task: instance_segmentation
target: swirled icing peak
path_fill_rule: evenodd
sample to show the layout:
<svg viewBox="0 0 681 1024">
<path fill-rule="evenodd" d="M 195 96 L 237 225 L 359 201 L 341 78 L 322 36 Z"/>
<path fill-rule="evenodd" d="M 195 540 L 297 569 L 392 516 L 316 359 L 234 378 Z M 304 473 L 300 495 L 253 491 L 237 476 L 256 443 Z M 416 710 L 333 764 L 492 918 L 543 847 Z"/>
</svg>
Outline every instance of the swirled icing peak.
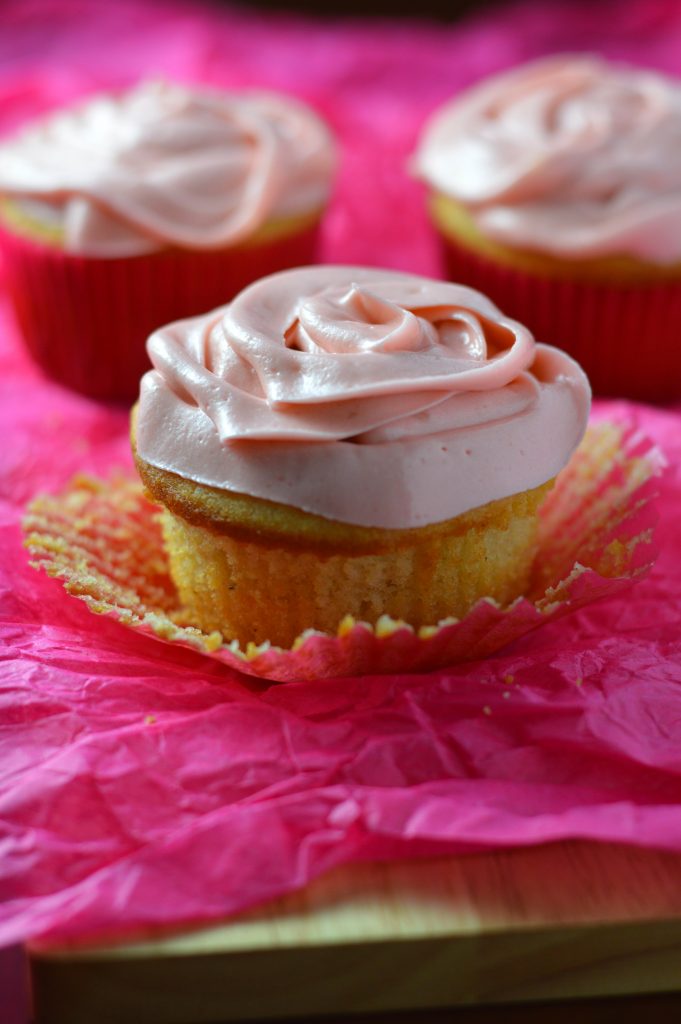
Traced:
<svg viewBox="0 0 681 1024">
<path fill-rule="evenodd" d="M 0 147 L 0 194 L 20 199 L 40 217 L 57 218 L 64 232 L 64 248 L 77 253 L 108 256 L 132 255 L 168 245 L 199 249 L 229 246 L 249 237 L 270 219 L 318 212 L 327 198 L 334 159 L 332 142 L 326 127 L 312 111 L 289 97 L 258 92 L 233 94 L 158 82 L 145 82 L 120 95 L 100 95 L 37 122 Z"/>
<path fill-rule="evenodd" d="M 654 72 L 613 65 L 589 56 L 564 56 L 541 60 L 490 79 L 444 106 L 427 125 L 416 159 L 416 170 L 434 189 L 465 205 L 484 234 L 500 242 L 574 258 L 626 255 L 663 265 L 681 261 L 681 84 Z"/>
<path fill-rule="evenodd" d="M 527 329 L 503 316 L 487 298 L 470 288 L 396 272 L 365 268 L 326 266 L 296 269 L 267 277 L 245 289 L 228 305 L 205 316 L 170 324 L 152 335 L 147 345 L 154 369 L 143 377 L 137 425 L 137 451 L 144 462 L 210 486 L 279 502 L 341 522 L 388 528 L 407 528 L 445 520 L 476 506 L 543 484 L 562 468 L 581 438 L 587 420 L 590 392 L 584 373 L 565 353 L 536 343 Z"/>
</svg>

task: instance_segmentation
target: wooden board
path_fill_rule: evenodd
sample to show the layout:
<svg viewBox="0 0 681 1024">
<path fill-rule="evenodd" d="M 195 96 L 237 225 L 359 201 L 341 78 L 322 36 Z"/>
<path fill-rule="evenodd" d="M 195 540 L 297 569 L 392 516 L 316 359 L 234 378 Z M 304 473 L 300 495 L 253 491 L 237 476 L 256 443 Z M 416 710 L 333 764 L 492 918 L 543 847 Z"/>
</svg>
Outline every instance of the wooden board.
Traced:
<svg viewBox="0 0 681 1024">
<path fill-rule="evenodd" d="M 587 843 L 564 843 L 544 847 L 390 865 L 367 865 L 333 872 L 301 892 L 258 909 L 227 924 L 125 946 L 59 950 L 30 956 L 37 1024 L 212 1024 L 217 1021 L 555 999 L 681 991 L 681 856 Z"/>
</svg>

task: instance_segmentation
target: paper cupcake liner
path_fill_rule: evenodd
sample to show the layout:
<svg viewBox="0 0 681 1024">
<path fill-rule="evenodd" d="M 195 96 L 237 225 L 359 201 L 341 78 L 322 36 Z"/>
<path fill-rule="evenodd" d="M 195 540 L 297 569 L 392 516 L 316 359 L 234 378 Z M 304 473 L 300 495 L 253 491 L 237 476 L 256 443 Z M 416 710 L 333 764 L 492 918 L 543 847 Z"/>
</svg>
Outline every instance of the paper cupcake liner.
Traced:
<svg viewBox="0 0 681 1024">
<path fill-rule="evenodd" d="M 6 285 L 26 344 L 33 357 L 49 377 L 81 393 L 97 399 L 132 401 L 138 394 L 140 377 L 150 366 L 144 345 L 150 333 L 167 322 L 205 312 L 225 303 L 250 282 L 275 271 L 314 262 L 319 228 L 315 225 L 268 242 L 218 251 L 195 252 L 170 250 L 130 258 L 110 259 L 79 257 L 0 229 L 0 248 L 4 256 Z"/>
<path fill-rule="evenodd" d="M 663 461 L 660 452 L 632 428 L 605 422 L 591 429 L 540 509 L 539 548 L 530 592 L 505 609 L 483 598 L 462 620 L 449 619 L 418 630 L 384 616 L 374 625 L 345 618 L 335 636 L 306 631 L 287 651 L 264 644 L 241 649 L 235 642 L 227 643 L 219 633 L 206 634 L 182 623 L 182 612 L 170 574 L 162 539 L 157 506 L 147 502 L 140 482 L 121 476 L 105 482 L 79 476 L 58 496 L 40 496 L 31 503 L 23 525 L 33 566 L 62 581 L 67 592 L 85 601 L 91 611 L 112 616 L 135 631 L 195 649 L 242 672 L 276 681 L 363 674 L 419 672 L 487 656 L 541 625 L 601 597 L 616 594 L 648 570 L 655 558 L 653 533 L 656 516 L 651 502 Z"/>
<path fill-rule="evenodd" d="M 441 235 L 447 277 L 483 291 L 509 316 L 527 325 L 539 341 L 555 345 L 569 352 L 586 371 L 595 394 L 654 402 L 671 401 L 681 397 L 681 345 L 678 340 L 681 321 L 681 280 L 635 283 L 610 283 L 549 276 L 497 263 L 458 244 L 448 236 Z"/>
</svg>

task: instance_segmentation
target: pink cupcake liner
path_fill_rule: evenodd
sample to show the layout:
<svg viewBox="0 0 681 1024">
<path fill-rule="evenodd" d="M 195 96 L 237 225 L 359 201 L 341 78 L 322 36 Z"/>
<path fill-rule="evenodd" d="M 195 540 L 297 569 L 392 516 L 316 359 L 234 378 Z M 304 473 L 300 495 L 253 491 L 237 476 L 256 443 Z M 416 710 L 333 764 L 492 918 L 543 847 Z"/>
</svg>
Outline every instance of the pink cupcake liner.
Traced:
<svg viewBox="0 0 681 1024">
<path fill-rule="evenodd" d="M 540 509 L 539 548 L 530 592 L 504 609 L 490 599 L 483 599 L 461 620 L 449 619 L 418 630 L 384 616 L 375 624 L 358 622 L 347 616 L 334 636 L 307 630 L 287 651 L 264 644 L 243 649 L 216 633 L 206 634 L 182 622 L 182 611 L 169 571 L 158 519 L 158 507 L 147 502 L 140 482 L 120 476 L 107 482 L 77 477 L 61 496 L 39 496 L 30 506 L 23 526 L 33 566 L 61 580 L 69 593 L 83 600 L 93 612 L 112 616 L 130 629 L 171 643 L 194 648 L 244 673 L 276 681 L 399 672 L 419 672 L 487 656 L 548 621 L 552 621 L 596 599 L 618 593 L 647 571 L 655 557 L 653 534 L 656 518 L 652 502 L 663 460 L 660 452 L 632 428 L 603 422 L 591 428 Z"/>
<path fill-rule="evenodd" d="M 150 368 L 145 346 L 149 333 L 168 322 L 208 311 L 225 303 L 250 282 L 281 269 L 313 263 L 317 252 L 318 225 L 262 244 L 215 251 L 167 250 L 143 256 L 115 259 L 79 257 L 0 229 L 0 248 L 4 256 L 5 281 L 25 343 L 37 363 L 51 379 L 96 399 L 131 401 L 137 398 L 140 376 Z"/>
<path fill-rule="evenodd" d="M 681 281 L 633 283 L 610 283 L 553 277 L 497 263 L 458 244 L 448 236 L 441 235 L 447 277 L 483 291 L 509 316 L 527 325 L 538 340 L 558 346 L 571 354 L 586 371 L 595 394 L 655 402 L 671 401 L 681 397 L 681 345 L 678 340 L 681 321 Z"/>
</svg>

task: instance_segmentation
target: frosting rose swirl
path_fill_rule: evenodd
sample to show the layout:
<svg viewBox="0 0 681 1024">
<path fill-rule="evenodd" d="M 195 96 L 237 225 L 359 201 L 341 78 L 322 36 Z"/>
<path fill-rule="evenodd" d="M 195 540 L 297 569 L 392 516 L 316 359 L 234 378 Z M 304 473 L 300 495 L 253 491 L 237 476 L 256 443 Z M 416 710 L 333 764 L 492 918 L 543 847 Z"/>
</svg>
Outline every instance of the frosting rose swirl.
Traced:
<svg viewBox="0 0 681 1024">
<path fill-rule="evenodd" d="M 485 234 L 501 242 L 576 258 L 614 254 L 629 255 L 663 265 L 681 260 L 681 84 L 653 72 L 612 65 L 592 57 L 566 56 L 538 61 L 491 79 L 448 104 L 435 115 L 425 130 L 416 160 L 417 171 L 433 188 L 465 205 Z"/>
<path fill-rule="evenodd" d="M 64 231 L 65 249 L 89 255 L 132 255 L 172 244 L 190 248 L 216 248 L 232 245 L 250 236 L 269 219 L 319 211 L 327 198 L 334 159 L 333 146 L 327 128 L 313 112 L 291 98 L 265 93 L 232 94 L 148 81 L 120 95 L 97 96 L 36 123 L 0 147 L 0 193 L 23 201 L 29 213 L 34 203 L 38 217 L 55 220 Z"/>
<path fill-rule="evenodd" d="M 505 317 L 481 294 L 466 287 L 396 272 L 350 267 L 301 268 L 268 277 L 247 288 L 229 305 L 206 316 L 169 325 L 152 335 L 147 346 L 154 368 L 143 378 L 137 429 L 138 454 L 148 463 L 212 486 L 288 504 L 329 518 L 359 525 L 401 528 L 441 521 L 489 501 L 544 483 L 563 466 L 583 434 L 589 405 L 589 387 L 579 367 L 564 353 L 535 343 L 528 329 Z"/>
</svg>

